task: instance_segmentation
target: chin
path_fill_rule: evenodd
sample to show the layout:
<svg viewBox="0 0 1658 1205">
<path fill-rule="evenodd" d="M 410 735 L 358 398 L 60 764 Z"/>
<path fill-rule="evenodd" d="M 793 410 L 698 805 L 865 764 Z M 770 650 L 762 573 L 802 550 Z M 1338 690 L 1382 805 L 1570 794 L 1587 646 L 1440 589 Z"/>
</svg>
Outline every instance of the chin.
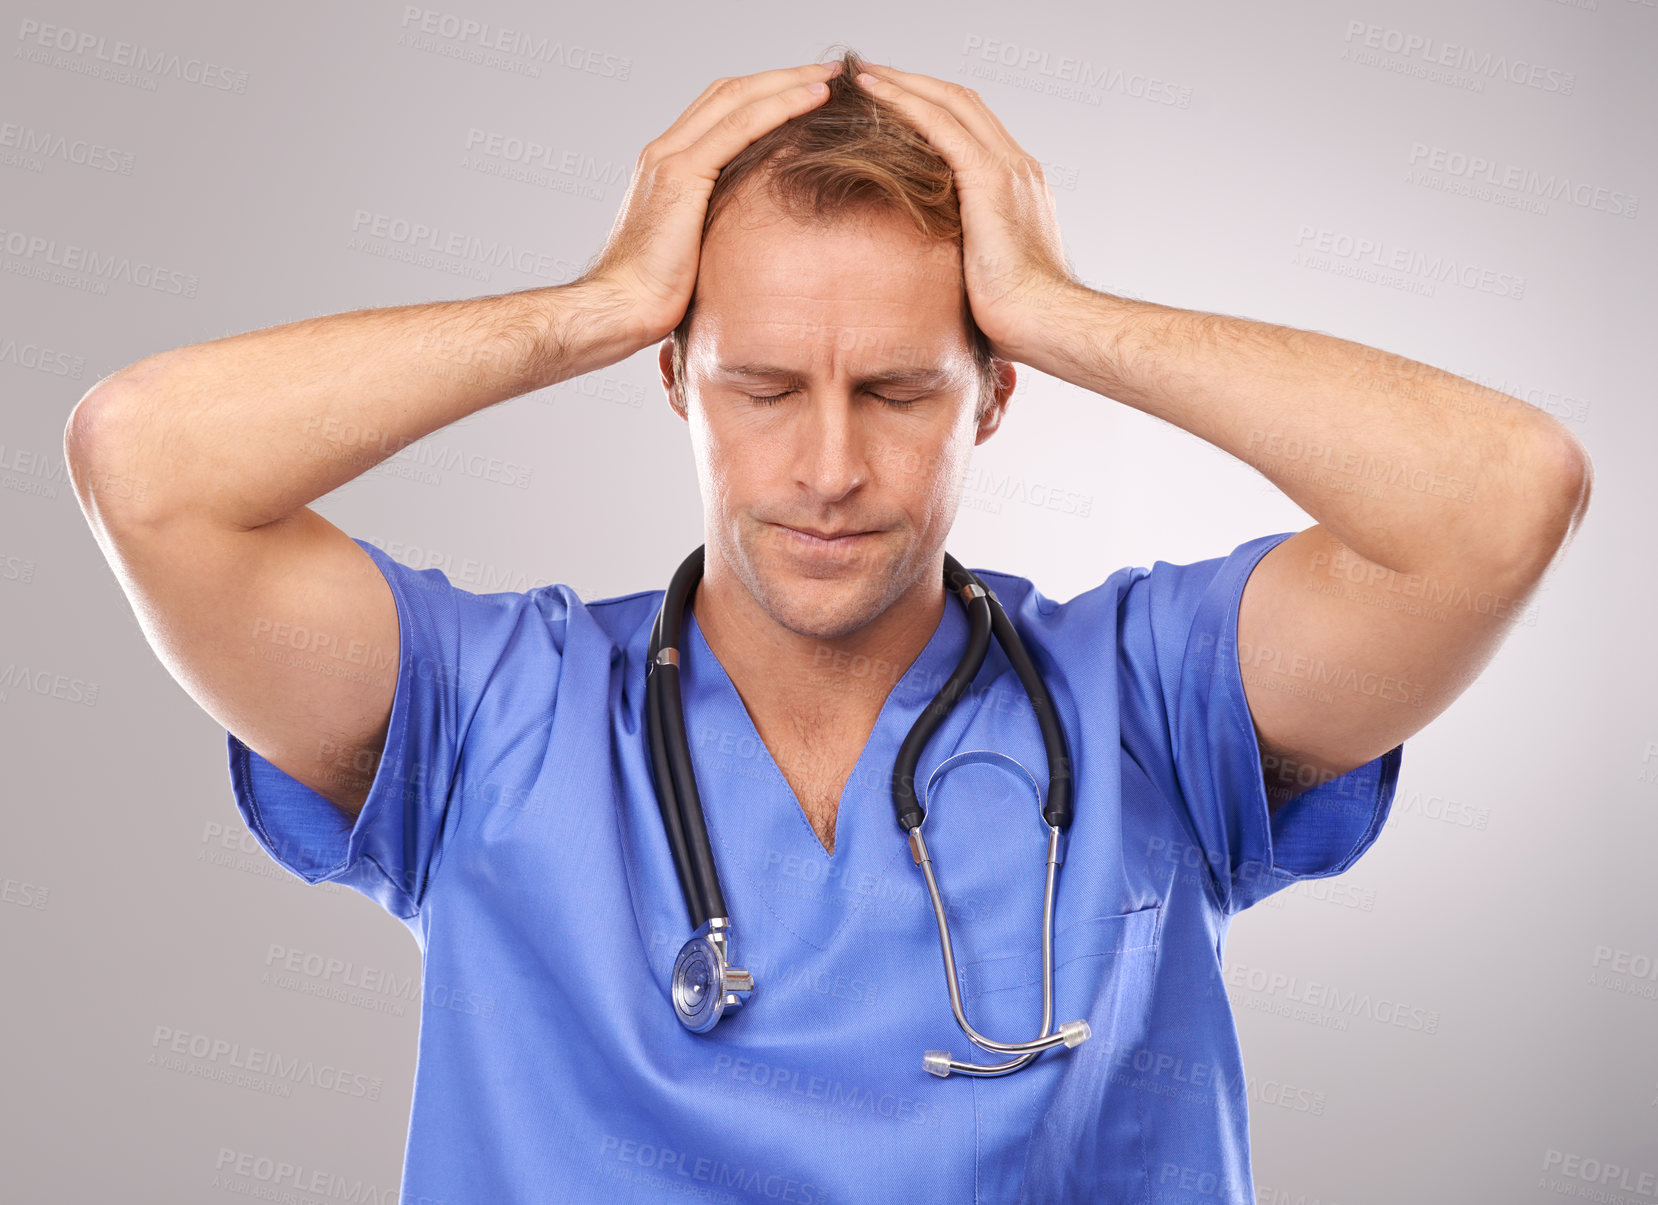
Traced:
<svg viewBox="0 0 1658 1205">
<path fill-rule="evenodd" d="M 867 608 L 819 607 L 780 611 L 768 608 L 768 612 L 779 626 L 804 637 L 824 642 L 838 640 L 862 629 L 879 614 L 878 610 Z"/>
<path fill-rule="evenodd" d="M 799 565 L 791 558 L 767 558 L 763 567 L 756 566 L 750 589 L 760 606 L 780 625 L 799 634 L 819 639 L 834 639 L 859 629 L 879 614 L 886 600 L 886 575 L 875 572 L 872 566 L 833 570 Z"/>
</svg>

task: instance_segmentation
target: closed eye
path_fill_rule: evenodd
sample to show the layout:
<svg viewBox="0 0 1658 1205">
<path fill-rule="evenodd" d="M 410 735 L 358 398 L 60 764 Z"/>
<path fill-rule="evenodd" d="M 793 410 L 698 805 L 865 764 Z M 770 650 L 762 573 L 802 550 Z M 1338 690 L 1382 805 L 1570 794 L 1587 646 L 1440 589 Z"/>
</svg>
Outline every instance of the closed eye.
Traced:
<svg viewBox="0 0 1658 1205">
<path fill-rule="evenodd" d="M 773 405 L 795 392 L 794 390 L 787 390 L 775 395 L 764 396 L 748 395 L 753 400 L 763 405 Z M 889 398 L 879 394 L 871 392 L 870 396 L 900 409 L 910 407 L 916 404 L 916 399 L 910 399 L 902 400 Z"/>
</svg>

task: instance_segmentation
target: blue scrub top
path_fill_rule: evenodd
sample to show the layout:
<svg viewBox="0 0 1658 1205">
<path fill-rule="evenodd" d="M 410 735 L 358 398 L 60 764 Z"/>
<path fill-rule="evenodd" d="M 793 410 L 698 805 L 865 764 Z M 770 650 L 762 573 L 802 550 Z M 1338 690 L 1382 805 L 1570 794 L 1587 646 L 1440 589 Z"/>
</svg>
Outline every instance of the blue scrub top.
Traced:
<svg viewBox="0 0 1658 1205">
<path fill-rule="evenodd" d="M 681 682 L 693 763 L 734 931 L 734 962 L 756 976 L 750 1001 L 702 1036 L 683 1029 L 670 1004 L 670 973 L 689 926 L 652 785 L 643 717 L 646 648 L 663 589 L 584 603 L 567 585 L 476 595 L 360 541 L 396 597 L 401 662 L 384 755 L 357 822 L 227 733 L 234 800 L 261 846 L 306 882 L 340 881 L 406 922 L 423 950 L 423 1005 L 402 1199 L 446 1202 L 655 1201 L 672 1194 L 715 1200 L 813 1203 L 915 1200 L 1251 1202 L 1245 1068 L 1220 968 L 1230 917 L 1297 880 L 1345 871 L 1377 837 L 1395 790 L 1402 746 L 1269 814 L 1235 646 L 1239 598 L 1252 567 L 1287 531 L 1198 563 L 1123 569 L 1065 604 L 1044 598 L 1026 578 L 978 569 L 1013 621 L 1055 700 L 1073 755 L 1075 816 L 1055 898 L 1055 1023 L 1086 1017 L 1093 1037 L 1001 1078 L 932 1077 L 921 1066 L 928 1048 L 985 1064 L 997 1060 L 964 1037 L 950 1010 L 935 918 L 890 800 L 890 771 L 903 736 L 958 663 L 968 626 L 953 596 L 926 647 L 892 690 L 841 798 L 834 856 L 827 856 L 688 609 L 682 639 Z M 957 759 L 931 785 L 925 831 L 948 910 L 966 1015 L 982 1035 L 1022 1042 L 1039 1031 L 1045 831 L 1022 766 L 1046 789 L 1046 755 L 1022 685 L 994 642 L 971 689 L 922 752 L 919 782 L 959 751 L 993 750 L 1001 757 Z"/>
</svg>

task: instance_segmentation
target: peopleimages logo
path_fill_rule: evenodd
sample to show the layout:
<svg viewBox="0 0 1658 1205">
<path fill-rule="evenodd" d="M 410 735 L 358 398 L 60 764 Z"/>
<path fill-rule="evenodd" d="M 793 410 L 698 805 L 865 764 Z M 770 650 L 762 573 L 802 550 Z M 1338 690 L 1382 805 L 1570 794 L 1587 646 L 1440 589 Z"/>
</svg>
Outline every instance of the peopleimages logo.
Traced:
<svg viewBox="0 0 1658 1205">
<path fill-rule="evenodd" d="M 191 298 L 196 296 L 200 281 L 196 275 L 115 253 L 103 253 L 93 248 L 14 230 L 0 230 L 0 250 L 31 268 L 52 268 L 85 275 L 105 285 L 111 281 L 122 282 L 163 293 Z M 31 275 L 35 273 L 7 268 L 21 275 Z"/>
<path fill-rule="evenodd" d="M 363 1205 L 443 1205 L 439 1200 L 401 1195 L 395 1186 L 379 1188 L 359 1177 L 347 1176 L 264 1154 L 220 1147 L 215 1164 L 215 1176 L 209 1185 L 230 1193 L 274 1200 L 291 1200 L 293 1192 Z M 231 1181 L 253 1182 L 256 1187 Z"/>
<path fill-rule="evenodd" d="M 840 1080 L 722 1053 L 715 1057 L 714 1074 L 771 1090 L 775 1093 L 817 1102 L 828 1112 L 855 1112 L 921 1125 L 937 1123 L 938 1107 L 888 1092 L 880 1092 L 864 1086 L 850 1085 Z"/>
<path fill-rule="evenodd" d="M 809 1182 L 783 1173 L 734 1165 L 722 1159 L 615 1135 L 603 1135 L 600 1147 L 600 1159 L 622 1165 L 614 1170 L 633 1173 L 635 1178 L 651 1184 L 660 1179 L 666 1191 L 699 1195 L 708 1189 L 733 1189 L 787 1205 L 827 1205 L 828 1193 Z"/>
<path fill-rule="evenodd" d="M 37 343 L 8 338 L 0 338 L 0 364 L 7 364 L 52 375 L 80 379 L 85 373 L 86 361 L 83 356 L 47 347 Z"/>
<path fill-rule="evenodd" d="M 130 175 L 137 159 L 134 154 L 80 138 L 71 138 L 63 134 L 0 121 L 0 147 L 26 157 L 53 158 L 75 165 L 101 171 Z"/>
<path fill-rule="evenodd" d="M 1553 1173 L 1571 1180 L 1612 1188 L 1650 1198 L 1658 1198 L 1658 1175 L 1651 1171 L 1640 1171 L 1610 1162 L 1549 1148 L 1545 1152 L 1543 1167 L 1544 1173 Z M 1565 1195 L 1589 1195 L 1564 1184 L 1554 1190 Z M 1546 1174 L 1540 1181 L 1539 1188 L 1552 1178 Z M 1614 1198 L 1596 1195 L 1590 1199 L 1607 1200 Z"/>
<path fill-rule="evenodd" d="M 1279 999 L 1289 1003 L 1300 1003 L 1341 1016 L 1365 1018 L 1380 1024 L 1436 1035 L 1441 1015 L 1437 1010 L 1407 1005 L 1394 1000 L 1311 980 L 1303 980 L 1298 976 L 1235 963 L 1226 969 L 1223 979 L 1228 986 Z"/>
<path fill-rule="evenodd" d="M 129 67 L 138 72 L 170 77 L 178 81 L 241 94 L 246 92 L 249 77 L 247 72 L 122 40 L 110 40 L 102 35 L 24 18 L 19 25 L 18 40 L 21 45 L 13 56 L 39 62 L 51 52 L 85 58 L 109 68 Z"/>
<path fill-rule="evenodd" d="M 418 34 L 447 42 L 456 48 L 479 54 L 497 53 L 530 60 L 539 75 L 539 64 L 546 63 L 620 81 L 629 80 L 633 63 L 631 58 L 571 44 L 546 36 L 511 29 L 455 14 L 414 6 L 405 6 L 400 23 L 405 35 Z"/>
<path fill-rule="evenodd" d="M 1036 89 L 1098 104 L 1102 94 L 1111 93 L 1183 109 L 1190 109 L 1193 93 L 1190 87 L 1137 72 L 1065 54 L 1055 55 L 1042 48 L 968 33 L 965 38 L 962 54 L 1019 74 L 993 75 L 1000 82 L 1029 87 L 1019 76 L 1031 73 L 1047 78 L 1047 85 Z M 986 74 L 980 69 L 970 72 L 976 75 Z"/>
<path fill-rule="evenodd" d="M 1542 200 L 1553 201 L 1563 199 L 1574 205 L 1615 216 L 1635 218 L 1640 200 L 1636 194 L 1619 191 L 1577 180 L 1563 173 L 1546 172 L 1475 154 L 1418 142 L 1412 144 L 1409 161 L 1412 167 Z"/>
<path fill-rule="evenodd" d="M 1574 73 L 1475 48 L 1442 41 L 1429 36 L 1354 20 L 1347 22 L 1345 41 L 1351 46 L 1356 42 L 1359 47 L 1408 60 L 1419 60 L 1426 67 L 1443 68 L 1484 79 L 1498 79 L 1562 95 L 1571 95 L 1575 82 Z"/>
<path fill-rule="evenodd" d="M 255 1081 L 282 1089 L 276 1095 L 287 1095 L 294 1084 L 375 1101 L 381 1099 L 382 1079 L 353 1072 L 315 1060 L 290 1057 L 258 1047 L 245 1047 L 240 1043 L 158 1025 L 153 1031 L 149 1064 L 251 1087 Z"/>
<path fill-rule="evenodd" d="M 1379 273 L 1396 273 L 1401 281 L 1424 287 L 1414 290 L 1432 296 L 1432 285 L 1449 284 L 1516 300 L 1523 299 L 1527 282 L 1522 275 L 1502 272 L 1438 252 L 1428 252 L 1402 245 L 1391 245 L 1384 239 L 1355 235 L 1302 222 L 1298 225 L 1294 246 L 1307 258 L 1306 266 L 1331 270 L 1329 263 L 1346 263 L 1352 267 L 1370 270 L 1367 280 Z M 1380 283 L 1390 283 L 1384 275 L 1379 277 Z"/>
<path fill-rule="evenodd" d="M 497 237 L 482 237 L 384 213 L 358 208 L 352 213 L 352 237 L 365 249 L 372 250 L 376 242 L 440 256 L 446 256 L 484 268 L 503 268 L 548 279 L 555 279 L 578 275 L 582 267 L 563 257 L 522 247 Z"/>
</svg>

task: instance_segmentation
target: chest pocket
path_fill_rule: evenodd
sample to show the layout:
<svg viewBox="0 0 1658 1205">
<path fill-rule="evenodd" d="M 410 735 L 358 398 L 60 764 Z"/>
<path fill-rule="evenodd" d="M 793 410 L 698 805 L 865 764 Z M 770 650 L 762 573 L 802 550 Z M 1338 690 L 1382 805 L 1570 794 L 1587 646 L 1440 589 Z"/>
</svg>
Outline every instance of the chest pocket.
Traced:
<svg viewBox="0 0 1658 1205">
<path fill-rule="evenodd" d="M 1146 1034 L 1164 910 L 1160 904 L 1127 913 L 1097 916 L 1054 930 L 1054 1026 L 1082 1017 L 1090 1025 L 1091 1037 L 1076 1048 L 1055 1047 L 1018 1071 L 1002 1077 L 970 1077 L 978 1129 L 976 1180 L 978 1199 L 986 1201 L 1141 1201 L 1150 1190 L 1141 1137 L 1141 1101 L 1128 1076 L 1112 1076 L 1123 1052 L 1138 1049 Z M 964 1013 L 980 1034 L 1004 1042 L 1035 1038 L 1041 1022 L 1042 961 L 1039 931 L 1036 943 L 1017 954 L 983 959 L 961 966 Z M 1005 1059 L 972 1045 L 958 1028 L 954 1054 L 965 1061 L 992 1063 Z"/>
</svg>

